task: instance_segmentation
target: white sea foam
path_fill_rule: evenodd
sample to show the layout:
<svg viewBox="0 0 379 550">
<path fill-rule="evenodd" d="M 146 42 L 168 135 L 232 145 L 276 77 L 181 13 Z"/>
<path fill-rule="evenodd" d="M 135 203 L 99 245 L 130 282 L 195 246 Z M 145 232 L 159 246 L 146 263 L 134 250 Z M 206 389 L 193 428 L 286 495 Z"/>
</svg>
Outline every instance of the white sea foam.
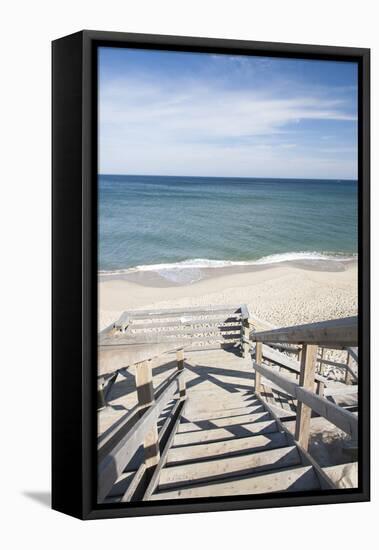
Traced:
<svg viewBox="0 0 379 550">
<path fill-rule="evenodd" d="M 357 254 L 351 254 L 349 255 L 341 253 L 337 254 L 333 253 L 310 251 L 303 252 L 292 252 L 269 255 L 256 260 L 244 261 L 216 260 L 199 258 L 184 260 L 179 262 L 141 265 L 131 268 L 107 271 L 103 270 L 99 271 L 99 276 L 106 276 L 125 275 L 138 272 L 154 272 L 174 282 L 193 282 L 202 278 L 201 270 L 211 268 L 219 268 L 235 266 L 248 266 L 274 264 L 283 262 L 304 261 L 333 261 L 346 262 L 357 258 Z"/>
</svg>

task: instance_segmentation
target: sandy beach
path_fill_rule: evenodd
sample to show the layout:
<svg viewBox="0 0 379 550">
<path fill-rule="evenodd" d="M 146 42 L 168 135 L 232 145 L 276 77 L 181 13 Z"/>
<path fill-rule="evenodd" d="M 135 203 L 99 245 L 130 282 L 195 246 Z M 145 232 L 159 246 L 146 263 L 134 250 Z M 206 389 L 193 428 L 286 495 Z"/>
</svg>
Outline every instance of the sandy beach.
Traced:
<svg viewBox="0 0 379 550">
<path fill-rule="evenodd" d="M 223 304 L 247 304 L 252 317 L 256 322 L 258 328 L 286 326 L 356 315 L 358 306 L 357 283 L 357 262 L 353 260 L 344 262 L 340 261 L 311 261 L 284 262 L 240 269 L 232 267 L 204 269 L 202 274 L 204 278 L 196 282 L 184 284 L 175 284 L 154 272 L 141 272 L 128 276 L 116 275 L 99 277 L 99 331 L 117 319 L 124 310 L 182 307 Z"/>
</svg>

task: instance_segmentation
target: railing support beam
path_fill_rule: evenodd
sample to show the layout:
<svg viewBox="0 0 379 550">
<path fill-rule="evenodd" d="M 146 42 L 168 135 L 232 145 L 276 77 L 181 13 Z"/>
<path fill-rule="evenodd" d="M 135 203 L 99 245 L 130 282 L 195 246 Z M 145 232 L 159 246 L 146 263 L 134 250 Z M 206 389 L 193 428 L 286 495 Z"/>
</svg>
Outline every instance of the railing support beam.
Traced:
<svg viewBox="0 0 379 550">
<path fill-rule="evenodd" d="M 259 365 L 263 364 L 262 363 L 262 345 L 261 341 L 256 343 L 255 352 L 255 362 Z M 261 393 L 262 389 L 261 380 L 261 375 L 259 372 L 255 371 L 255 393 Z"/>
<path fill-rule="evenodd" d="M 348 350 L 347 355 L 346 367 L 347 366 L 345 373 L 345 384 L 347 385 L 351 385 L 353 382 L 353 378 L 351 374 L 353 360 L 351 355 Z"/>
<path fill-rule="evenodd" d="M 305 389 L 313 392 L 315 384 L 315 375 L 317 355 L 318 346 L 304 344 L 302 350 L 301 357 L 300 376 L 299 385 Z M 295 438 L 304 449 L 308 449 L 310 430 L 310 424 L 312 409 L 299 400 L 297 407 L 296 425 L 295 432 Z"/>
<path fill-rule="evenodd" d="M 144 361 L 136 365 L 136 385 L 139 408 L 139 413 L 141 418 L 146 411 L 155 402 L 152 373 L 152 366 L 151 361 Z M 146 433 L 144 440 L 144 450 L 146 471 L 148 476 L 152 474 L 152 472 L 158 463 L 160 458 L 158 434 L 156 422 L 153 427 Z"/>
<path fill-rule="evenodd" d="M 179 396 L 181 401 L 185 400 L 186 396 L 186 385 L 184 376 L 184 372 L 183 374 L 179 379 Z M 178 371 L 180 372 L 184 370 L 184 351 L 183 349 L 179 349 L 176 353 L 177 365 Z"/>
</svg>

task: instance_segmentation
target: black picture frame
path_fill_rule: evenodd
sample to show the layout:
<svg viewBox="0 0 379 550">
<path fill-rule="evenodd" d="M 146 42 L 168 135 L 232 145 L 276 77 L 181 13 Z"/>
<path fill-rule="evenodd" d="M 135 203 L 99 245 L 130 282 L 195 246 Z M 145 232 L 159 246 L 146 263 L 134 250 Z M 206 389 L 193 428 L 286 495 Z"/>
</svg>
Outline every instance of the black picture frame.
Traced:
<svg viewBox="0 0 379 550">
<path fill-rule="evenodd" d="M 366 501 L 370 499 L 370 191 L 370 50 L 359 48 L 258 42 L 235 40 L 106 32 L 85 30 L 54 41 L 52 45 L 52 116 L 53 243 L 52 338 L 52 508 L 81 519 L 90 519 L 290 506 Z M 360 374 L 359 395 L 360 412 L 359 417 L 359 488 L 310 494 L 304 493 L 218 498 L 187 501 L 144 502 L 110 506 L 96 504 L 96 410 L 97 326 L 97 77 L 96 48 L 102 45 L 139 48 L 298 58 L 352 61 L 358 62 L 359 78 L 358 114 L 359 242 L 359 350 L 362 369 Z"/>
</svg>

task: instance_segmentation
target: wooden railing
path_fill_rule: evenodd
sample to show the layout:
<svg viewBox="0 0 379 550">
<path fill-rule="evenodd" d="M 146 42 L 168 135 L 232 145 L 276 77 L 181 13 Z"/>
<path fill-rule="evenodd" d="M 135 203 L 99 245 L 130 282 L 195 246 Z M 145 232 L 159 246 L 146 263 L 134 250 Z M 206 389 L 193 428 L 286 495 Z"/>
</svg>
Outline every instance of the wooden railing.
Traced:
<svg viewBox="0 0 379 550">
<path fill-rule="evenodd" d="M 325 380 L 316 373 L 316 366 L 318 355 L 318 346 L 336 349 L 344 349 L 357 346 L 358 337 L 357 332 L 357 317 L 352 317 L 333 321 L 290 327 L 267 331 L 250 333 L 250 341 L 255 342 L 255 360 L 253 364 L 255 371 L 255 392 L 259 395 L 262 391 L 262 375 L 298 402 L 297 406 L 295 438 L 306 451 L 309 443 L 311 414 L 313 410 L 346 433 L 355 441 L 358 437 L 358 420 L 356 415 L 336 405 L 321 395 L 320 389 L 315 394 L 315 383 L 320 388 L 320 384 Z M 269 348 L 266 344 L 282 344 L 286 346 L 295 344 L 301 346 L 301 358 L 299 368 L 293 360 L 280 358 L 280 364 L 292 371 L 298 371 L 299 377 L 298 383 L 292 379 L 278 372 L 271 367 L 263 364 L 263 358 L 267 358 L 270 362 L 279 363 L 274 350 Z M 359 359 L 355 353 L 355 360 Z"/>
<path fill-rule="evenodd" d="M 121 502 L 129 501 L 137 490 L 142 490 L 143 495 L 147 490 L 161 459 L 160 443 L 168 432 L 170 441 L 170 430 L 180 416 L 186 397 L 186 388 L 184 374 L 184 354 L 183 349 L 173 349 L 169 351 L 176 351 L 177 371 L 169 377 L 164 386 L 159 388 L 159 396 L 154 391 L 152 358 L 144 360 L 135 364 L 135 378 L 138 402 L 137 410 L 133 409 L 130 415 L 124 419 L 123 425 L 118 425 L 112 436 L 111 445 L 107 441 L 107 452 L 99 452 L 100 459 L 98 467 L 98 501 L 102 503 L 127 465 L 142 445 L 144 458 L 138 469 L 131 485 L 123 496 Z M 157 423 L 162 411 L 174 400 L 170 413 L 159 433 Z M 134 420 L 134 424 L 124 433 L 123 426 Z M 163 454 L 169 443 L 165 443 Z"/>
<path fill-rule="evenodd" d="M 186 396 L 184 373 L 184 350 L 201 350 L 216 346 L 228 347 L 238 345 L 245 354 L 250 353 L 244 342 L 248 337 L 252 326 L 248 323 L 249 313 L 246 306 L 211 306 L 181 309 L 124 312 L 116 322 L 101 332 L 99 338 L 98 358 L 99 408 L 107 406 L 107 396 L 119 372 L 134 366 L 138 403 L 131 411 L 103 436 L 99 442 L 98 499 L 101 503 L 109 494 L 113 486 L 137 451 L 143 446 L 144 458 L 121 501 L 128 501 L 139 494 L 141 498 L 147 498 L 154 490 L 158 475 L 163 464 L 183 409 Z M 154 393 L 152 364 L 157 358 L 170 353 L 176 353 L 177 370 Z M 157 423 L 162 412 L 173 399 L 172 411 L 158 434 Z"/>
<path fill-rule="evenodd" d="M 118 320 L 100 333 L 99 337 L 98 360 L 98 376 L 108 376 L 120 369 L 150 357 L 157 356 L 175 347 L 181 346 L 187 349 L 204 349 L 208 347 L 226 347 L 240 345 L 244 334 L 248 339 L 249 326 L 246 322 L 249 316 L 247 306 L 217 306 L 184 308 L 146 311 L 125 311 Z"/>
</svg>

